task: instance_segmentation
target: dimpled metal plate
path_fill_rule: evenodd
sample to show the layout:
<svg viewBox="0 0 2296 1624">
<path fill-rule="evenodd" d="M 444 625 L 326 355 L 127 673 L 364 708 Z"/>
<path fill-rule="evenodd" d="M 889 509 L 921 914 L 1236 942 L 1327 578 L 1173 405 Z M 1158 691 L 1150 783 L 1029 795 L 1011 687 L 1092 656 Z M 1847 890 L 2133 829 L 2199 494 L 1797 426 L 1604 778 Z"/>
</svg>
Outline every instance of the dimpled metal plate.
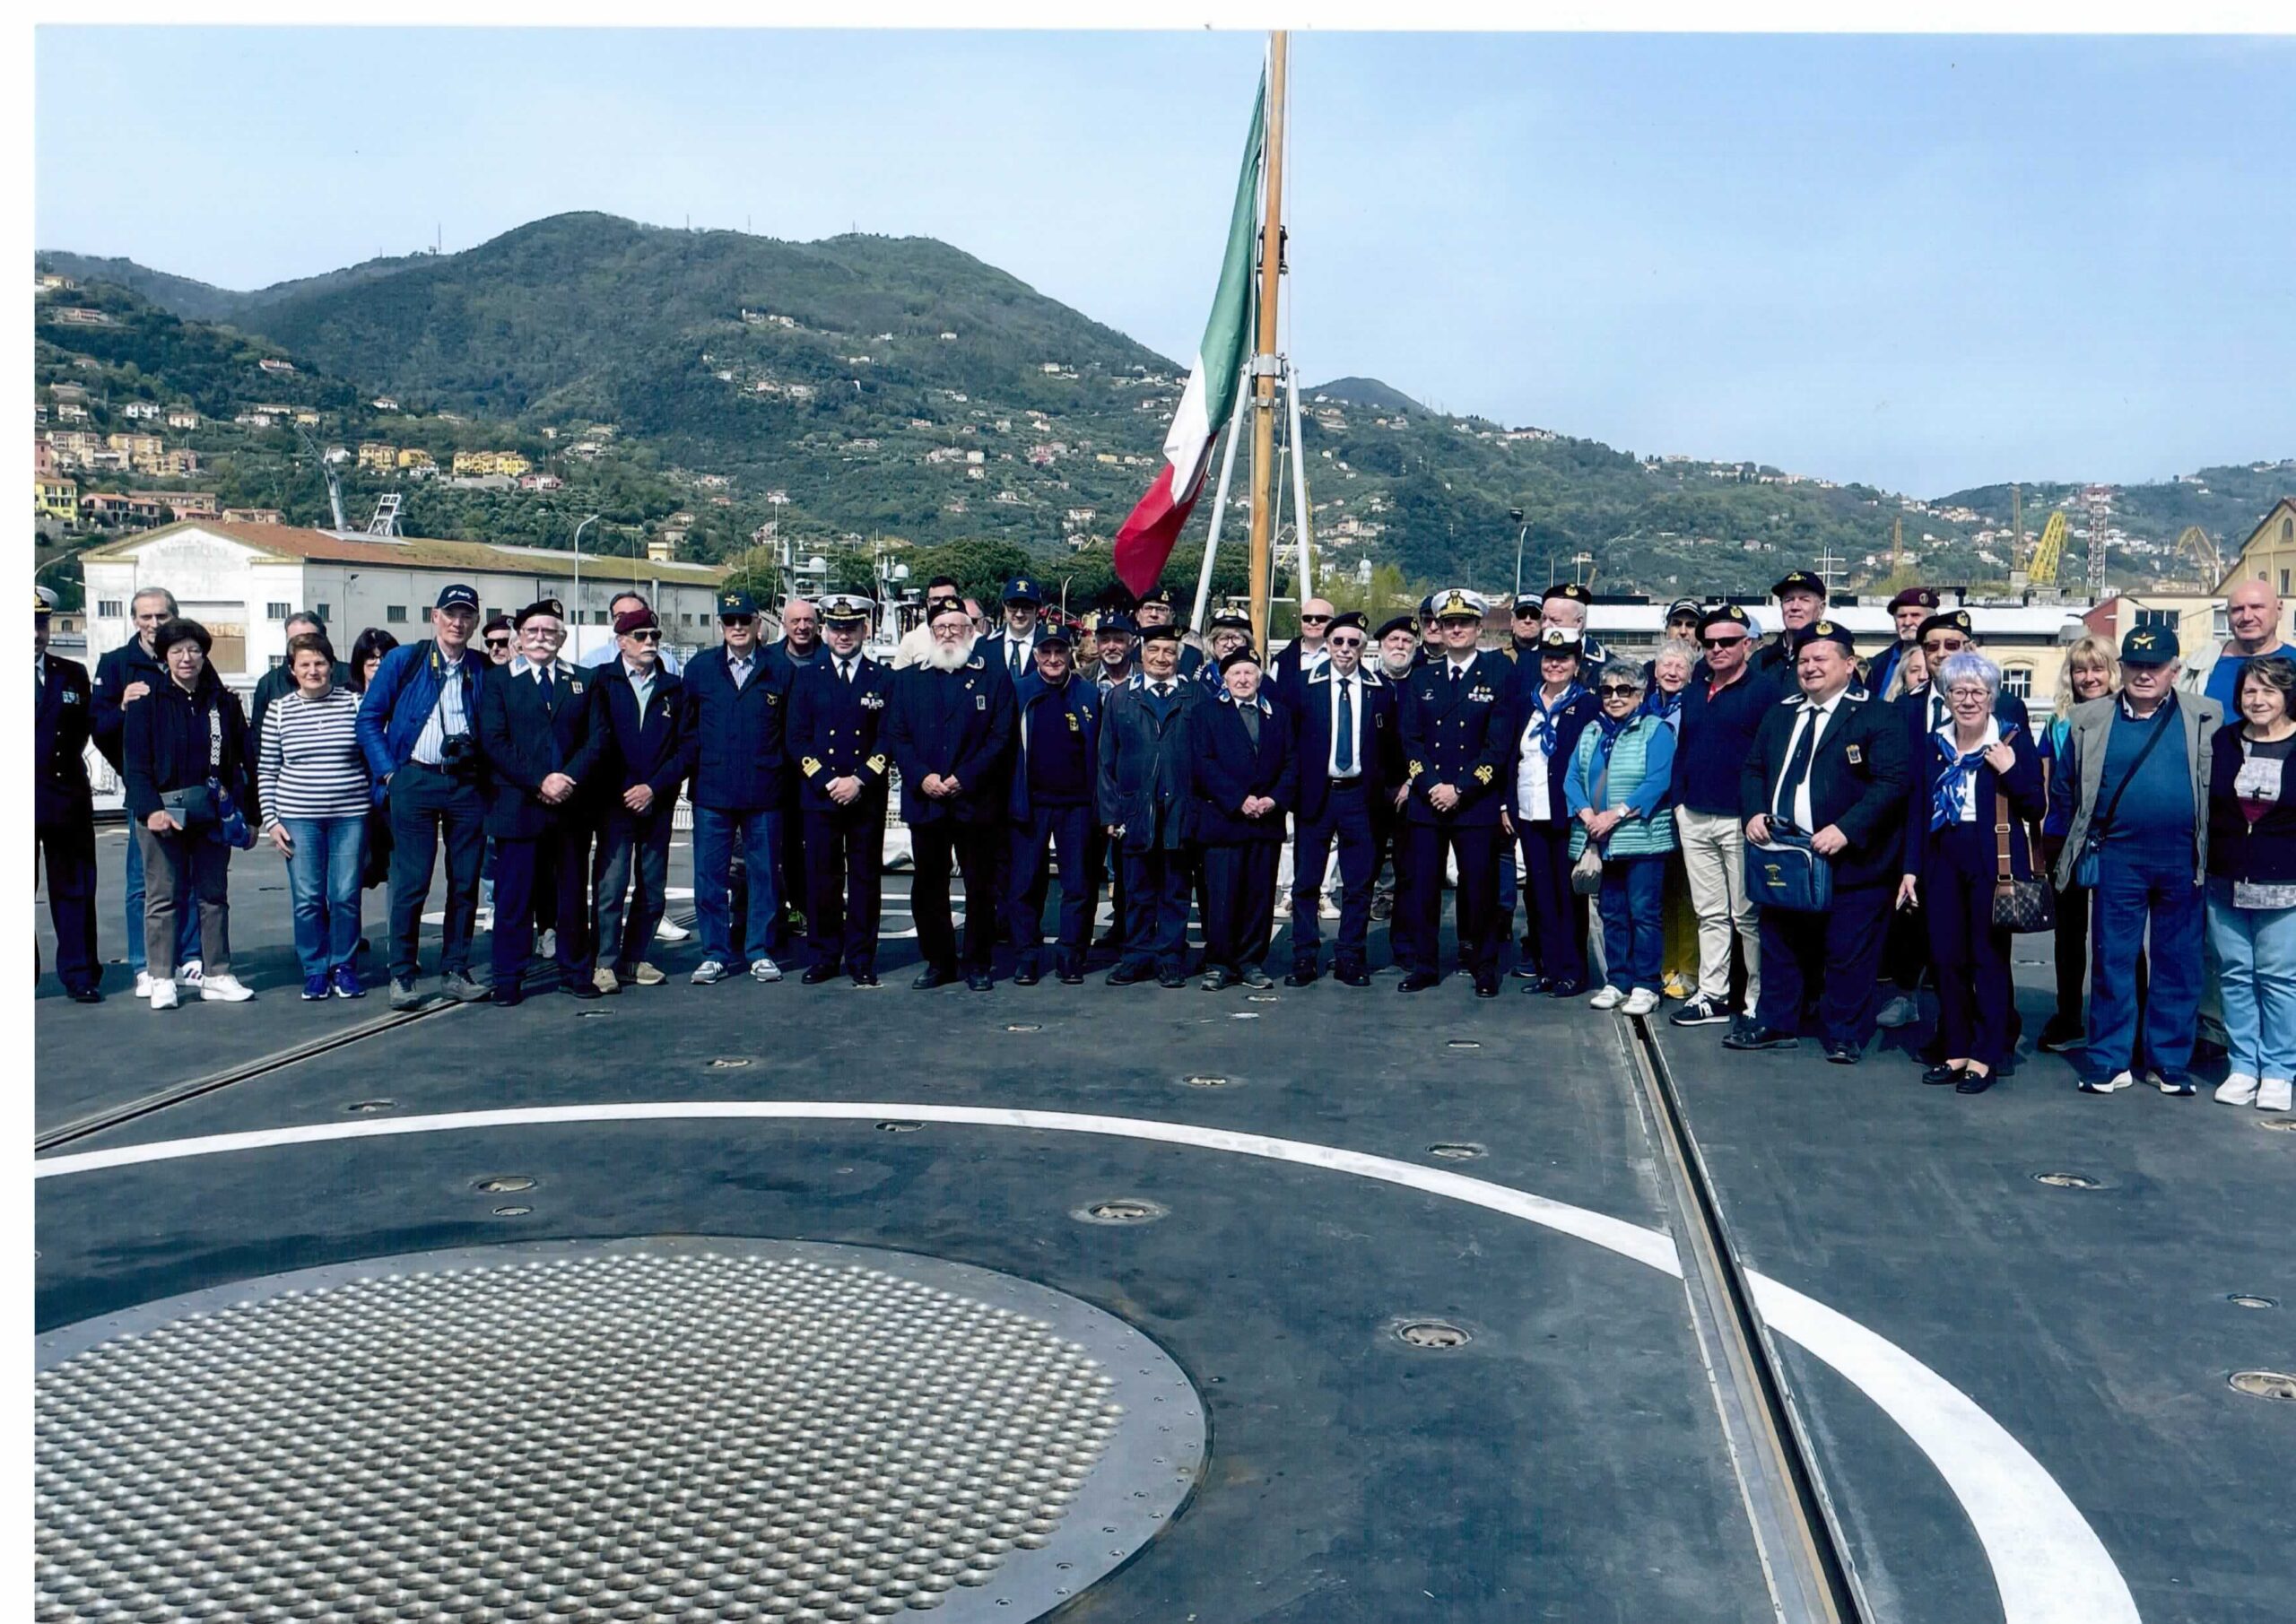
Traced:
<svg viewBox="0 0 2296 1624">
<path fill-rule="evenodd" d="M 41 1620 L 93 1619 L 653 1620 L 856 1620 L 925 1611 L 952 1620 L 1038 1618 L 1114 1568 L 1167 1524 L 1201 1474 L 1205 1431 L 1200 1400 L 1178 1367 L 1143 1334 L 1081 1300 L 985 1269 L 865 1248 L 717 1238 L 508 1246 L 386 1258 L 239 1282 L 43 1334 L 36 1343 L 36 1615 Z"/>
</svg>

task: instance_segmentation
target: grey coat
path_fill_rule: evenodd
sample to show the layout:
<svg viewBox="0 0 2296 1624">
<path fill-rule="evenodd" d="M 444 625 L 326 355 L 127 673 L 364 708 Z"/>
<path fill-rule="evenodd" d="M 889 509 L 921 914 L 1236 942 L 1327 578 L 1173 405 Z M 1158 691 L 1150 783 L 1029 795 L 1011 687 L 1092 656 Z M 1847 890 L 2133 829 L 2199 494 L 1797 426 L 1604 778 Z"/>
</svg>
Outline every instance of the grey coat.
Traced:
<svg viewBox="0 0 2296 1624">
<path fill-rule="evenodd" d="M 2068 887 L 2093 815 L 2100 810 L 2103 766 L 2113 722 L 2122 700 L 2119 695 L 2107 695 L 2074 705 L 2069 717 L 2069 730 L 2059 771 L 2072 783 L 2074 797 L 2071 818 L 2052 878 L 2059 890 Z M 2204 883 L 2206 877 L 2209 784 L 2213 736 L 2222 719 L 2220 705 L 2203 695 L 2179 690 L 2174 694 L 2193 786 L 2196 838 L 2196 884 Z"/>
</svg>

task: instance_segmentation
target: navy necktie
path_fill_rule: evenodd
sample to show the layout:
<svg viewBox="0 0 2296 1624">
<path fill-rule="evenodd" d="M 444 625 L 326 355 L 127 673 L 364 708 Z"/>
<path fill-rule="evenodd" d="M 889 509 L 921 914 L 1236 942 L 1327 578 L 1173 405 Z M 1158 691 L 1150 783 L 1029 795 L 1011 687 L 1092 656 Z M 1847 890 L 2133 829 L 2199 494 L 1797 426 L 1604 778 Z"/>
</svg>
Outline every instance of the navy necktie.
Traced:
<svg viewBox="0 0 2296 1624">
<path fill-rule="evenodd" d="M 1335 743 L 1335 769 L 1342 775 L 1352 774 L 1355 769 L 1353 708 L 1352 699 L 1352 679 L 1339 678 L 1338 682 L 1337 738 Z"/>
<path fill-rule="evenodd" d="M 1822 713 L 1813 707 L 1805 707 L 1797 735 L 1789 755 L 1774 804 L 1774 816 L 1789 822 L 1793 821 L 1799 793 L 1809 774 L 1813 760 L 1815 736 L 1822 719 Z"/>
</svg>

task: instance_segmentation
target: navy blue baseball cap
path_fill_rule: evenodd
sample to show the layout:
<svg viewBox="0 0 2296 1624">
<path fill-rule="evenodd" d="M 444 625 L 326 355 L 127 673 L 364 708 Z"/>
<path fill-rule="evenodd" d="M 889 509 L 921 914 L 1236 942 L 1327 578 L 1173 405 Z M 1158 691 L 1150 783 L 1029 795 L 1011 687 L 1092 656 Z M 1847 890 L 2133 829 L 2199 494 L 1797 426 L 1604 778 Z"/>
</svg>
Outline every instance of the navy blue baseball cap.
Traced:
<svg viewBox="0 0 2296 1624">
<path fill-rule="evenodd" d="M 1140 628 L 1132 617 L 1120 613 L 1106 616 L 1100 621 L 1097 630 L 1100 634 L 1118 633 L 1135 637 L 1139 635 Z"/>
<path fill-rule="evenodd" d="M 2168 626 L 2151 626 L 2133 630 L 2125 636 L 2121 642 L 2120 659 L 2124 664 L 2161 664 L 2180 658 L 2180 645 L 2175 629 Z"/>
<path fill-rule="evenodd" d="M 720 618 L 755 617 L 757 610 L 751 594 L 744 588 L 730 587 L 718 594 L 718 612 Z"/>
<path fill-rule="evenodd" d="M 441 589 L 435 602 L 434 611 L 452 608 L 467 609 L 475 613 L 481 607 L 479 596 L 474 588 L 465 584 L 455 583 L 447 586 Z"/>
<path fill-rule="evenodd" d="M 1003 590 L 1002 600 L 1005 604 L 1019 603 L 1039 605 L 1043 601 L 1039 590 L 1028 578 L 1022 576 L 1014 578 L 1006 583 Z"/>
</svg>

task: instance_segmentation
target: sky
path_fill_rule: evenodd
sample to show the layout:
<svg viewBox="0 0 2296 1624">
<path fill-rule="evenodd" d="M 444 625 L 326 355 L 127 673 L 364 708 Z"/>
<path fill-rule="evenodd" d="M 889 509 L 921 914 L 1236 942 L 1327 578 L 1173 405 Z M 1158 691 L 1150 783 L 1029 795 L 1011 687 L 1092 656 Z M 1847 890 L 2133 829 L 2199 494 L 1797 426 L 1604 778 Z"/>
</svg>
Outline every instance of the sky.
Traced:
<svg viewBox="0 0 2296 1624">
<path fill-rule="evenodd" d="M 1590 437 L 1630 451 L 1737 458 L 1927 496 L 2008 479 L 2134 482 L 2218 464 L 2296 456 L 2294 39 L 1370 34 L 1293 34 L 1284 347 L 1308 380 L 1375 376 L 1440 408 Z M 851 230 L 942 238 L 1186 364 L 1209 308 L 1264 34 L 45 27 L 36 31 L 34 237 L 38 247 L 115 256 L 231 288 L 251 288 L 443 240 L 450 253 L 546 214 L 581 209 L 804 240 Z"/>
</svg>

